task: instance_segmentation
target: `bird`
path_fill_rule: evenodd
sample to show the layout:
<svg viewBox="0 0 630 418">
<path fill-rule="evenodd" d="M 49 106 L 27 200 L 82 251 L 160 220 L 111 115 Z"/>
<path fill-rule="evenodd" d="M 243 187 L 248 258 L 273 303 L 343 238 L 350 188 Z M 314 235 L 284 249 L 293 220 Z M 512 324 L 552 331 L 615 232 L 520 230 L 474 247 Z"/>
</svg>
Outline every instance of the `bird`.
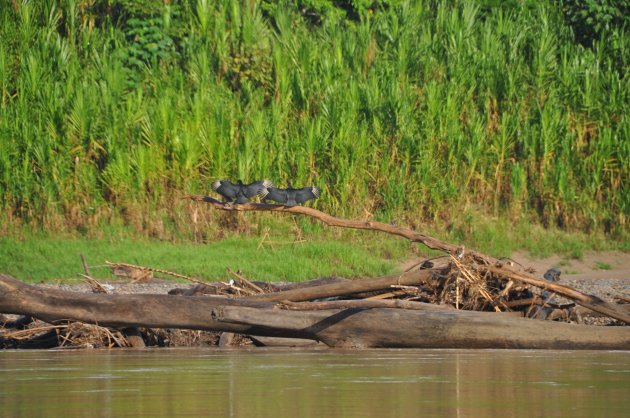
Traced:
<svg viewBox="0 0 630 418">
<path fill-rule="evenodd" d="M 302 204 L 309 200 L 318 198 L 320 195 L 320 188 L 313 186 L 309 186 L 301 188 L 293 188 L 291 182 L 288 180 L 288 189 L 281 189 L 271 186 L 266 188 L 268 193 L 261 198 L 264 204 L 268 199 L 288 206 L 293 206 Z"/>
<path fill-rule="evenodd" d="M 268 193 L 268 188 L 272 188 L 273 184 L 271 181 L 267 180 L 256 181 L 249 184 L 245 184 L 239 179 L 236 184 L 226 180 L 215 181 L 212 185 L 212 189 L 227 199 L 228 202 L 234 202 L 239 204 L 243 204 L 248 202 L 250 198 L 257 196 L 263 199 Z"/>
<path fill-rule="evenodd" d="M 561 272 L 562 271 L 556 268 L 551 268 L 546 271 L 543 276 L 546 280 L 553 282 L 556 282 L 560 280 Z"/>
</svg>

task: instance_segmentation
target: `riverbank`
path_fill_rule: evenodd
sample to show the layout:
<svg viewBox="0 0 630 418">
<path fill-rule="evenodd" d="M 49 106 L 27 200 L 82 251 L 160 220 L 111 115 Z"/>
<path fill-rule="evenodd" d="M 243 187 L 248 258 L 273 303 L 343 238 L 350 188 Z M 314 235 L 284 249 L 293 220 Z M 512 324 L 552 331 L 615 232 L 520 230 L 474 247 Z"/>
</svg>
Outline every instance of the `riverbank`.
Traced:
<svg viewBox="0 0 630 418">
<path fill-rule="evenodd" d="M 221 237 L 198 241 L 190 237 L 166 240 L 144 237 L 124 228 L 93 231 L 87 234 L 39 232 L 18 228 L 0 237 L 0 272 L 18 277 L 27 282 L 74 282 L 82 280 L 79 274 L 84 273 L 81 255 L 86 257 L 93 277 L 104 280 L 115 279 L 105 261 L 121 262 L 173 271 L 201 279 L 214 281 L 229 279 L 228 269 L 242 271 L 251 279 L 267 281 L 298 281 L 323 276 L 365 277 L 392 274 L 404 268 L 406 261 L 438 254 L 419 244 L 414 244 L 400 238 L 376 232 L 324 227 L 316 222 L 302 217 L 268 215 L 264 217 L 248 217 L 258 221 L 242 231 L 225 230 Z M 611 270 L 618 263 L 605 254 L 628 254 L 620 264 L 630 266 L 630 245 L 628 240 L 613 241 L 601 235 L 566 232 L 525 223 L 510 224 L 504 221 L 480 218 L 469 224 L 455 224 L 438 229 L 425 225 L 418 226 L 417 230 L 445 241 L 497 257 L 523 257 L 529 261 L 546 260 L 541 270 L 554 266 L 562 269 L 565 274 Z M 591 259 L 589 254 L 600 254 Z"/>
<path fill-rule="evenodd" d="M 5 325 L 0 335 L 0 346 L 7 348 L 51 348 L 56 347 L 95 348 L 160 346 L 167 347 L 199 346 L 260 345 L 276 344 L 303 345 L 309 340 L 277 340 L 266 337 L 251 337 L 228 333 L 161 328 L 106 328 L 77 322 L 64 324 L 53 321 L 55 325 L 14 315 L 2 315 L 1 320 Z M 575 264 L 555 257 L 530 261 L 522 253 L 511 256 L 512 261 L 530 269 L 536 270 L 538 276 L 551 267 L 559 268 L 562 273 L 559 282 L 584 293 L 596 296 L 609 303 L 627 302 L 630 295 L 630 255 L 622 252 L 591 253 Z M 144 294 L 198 295 L 206 293 L 245 296 L 261 291 L 276 291 L 284 286 L 280 283 L 268 284 L 261 282 L 253 284 L 233 273 L 234 280 L 212 283 L 208 286 L 199 287 L 199 283 L 182 283 L 178 280 L 169 280 L 147 276 L 142 279 L 121 279 L 99 283 L 96 290 L 115 295 Z M 622 325 L 623 323 L 590 311 L 581 307 L 560 312 L 556 319 L 593 325 Z M 83 293 L 95 292 L 95 281 L 79 283 L 41 283 L 36 287 Z M 549 302 L 570 307 L 573 301 L 556 296 Z M 533 286 L 530 290 L 534 296 L 541 292 Z M 605 267 L 609 270 L 585 272 Z M 579 272 L 568 268 L 584 270 Z"/>
<path fill-rule="evenodd" d="M 514 253 L 510 258 L 520 265 L 532 268 L 540 275 L 551 268 L 558 268 L 562 271 L 560 283 L 573 287 L 583 292 L 596 295 L 612 303 L 614 296 L 623 296 L 630 297 L 630 253 L 618 251 L 607 251 L 605 252 L 587 252 L 581 260 L 568 258 L 555 255 L 550 257 L 542 258 L 533 258 L 521 252 Z M 114 293 L 125 294 L 149 293 L 164 294 L 175 288 L 185 288 L 197 285 L 193 283 L 189 284 L 181 280 L 170 280 L 166 278 L 155 278 L 150 280 L 136 282 L 126 279 L 109 280 L 104 282 Z M 50 282 L 41 284 L 41 286 L 81 292 L 91 292 L 91 286 L 85 281 L 69 280 L 63 283 Z M 401 271 L 412 265 L 417 263 L 417 259 L 400 264 L 397 270 Z"/>
</svg>

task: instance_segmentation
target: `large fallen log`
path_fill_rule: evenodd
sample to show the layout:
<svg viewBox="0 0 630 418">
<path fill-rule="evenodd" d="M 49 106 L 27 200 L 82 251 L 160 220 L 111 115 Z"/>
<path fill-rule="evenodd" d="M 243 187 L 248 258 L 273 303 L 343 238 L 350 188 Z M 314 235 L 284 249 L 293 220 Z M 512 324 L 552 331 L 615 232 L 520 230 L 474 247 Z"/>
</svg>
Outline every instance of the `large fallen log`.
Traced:
<svg viewBox="0 0 630 418">
<path fill-rule="evenodd" d="M 545 349 L 616 349 L 625 350 L 630 348 L 630 331 L 623 327 L 600 327 L 509 317 L 488 312 L 479 312 L 448 310 L 430 310 L 388 309 L 384 308 L 304 311 L 282 311 L 233 306 L 226 306 L 213 309 L 213 318 L 219 322 L 303 333 L 304 337 L 316 339 L 332 347 L 381 348 L 480 348 Z"/>
<path fill-rule="evenodd" d="M 141 294 L 92 294 L 66 291 L 39 287 L 26 284 L 9 276 L 0 274 L 0 313 L 25 315 L 34 317 L 53 324 L 68 321 L 77 321 L 109 327 L 119 328 L 136 327 L 193 329 L 212 331 L 222 331 L 272 336 L 279 336 L 272 331 L 260 330 L 244 325 L 225 324 L 214 320 L 210 312 L 216 307 L 235 305 L 256 308 L 272 309 L 275 304 L 270 302 L 236 299 L 218 296 L 184 296 Z"/>
<path fill-rule="evenodd" d="M 29 315 L 51 323 L 78 321 L 104 326 L 124 328 L 131 327 L 177 328 L 232 332 L 243 334 L 316 340 L 334 347 L 414 347 L 451 348 L 630 349 L 630 332 L 627 327 L 599 327 L 506 317 L 492 313 L 449 310 L 429 311 L 394 308 L 312 310 L 308 311 L 290 311 L 279 309 L 271 302 L 210 296 L 136 295 L 90 294 L 42 288 L 25 284 L 8 276 L 0 275 L 0 313 Z"/>
</svg>

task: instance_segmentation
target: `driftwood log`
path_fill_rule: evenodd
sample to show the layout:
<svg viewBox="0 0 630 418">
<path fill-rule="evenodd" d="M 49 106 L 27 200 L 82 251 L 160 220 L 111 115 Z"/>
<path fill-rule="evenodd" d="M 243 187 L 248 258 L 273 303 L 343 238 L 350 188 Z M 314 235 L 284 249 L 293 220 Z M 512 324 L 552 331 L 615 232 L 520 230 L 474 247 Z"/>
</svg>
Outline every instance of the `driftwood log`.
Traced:
<svg viewBox="0 0 630 418">
<path fill-rule="evenodd" d="M 122 328 L 133 327 L 178 328 L 231 332 L 252 335 L 307 339 L 320 341 L 332 347 L 498 348 L 565 349 L 630 349 L 630 333 L 626 327 L 598 327 L 509 317 L 487 312 L 471 312 L 443 309 L 421 310 L 422 304 L 417 304 L 414 309 L 384 308 L 353 308 L 298 311 L 281 309 L 273 302 L 210 296 L 135 295 L 93 294 L 71 292 L 28 285 L 7 276 L 0 275 L 0 310 L 5 313 L 29 315 L 51 323 L 78 321 L 105 326 Z"/>
</svg>

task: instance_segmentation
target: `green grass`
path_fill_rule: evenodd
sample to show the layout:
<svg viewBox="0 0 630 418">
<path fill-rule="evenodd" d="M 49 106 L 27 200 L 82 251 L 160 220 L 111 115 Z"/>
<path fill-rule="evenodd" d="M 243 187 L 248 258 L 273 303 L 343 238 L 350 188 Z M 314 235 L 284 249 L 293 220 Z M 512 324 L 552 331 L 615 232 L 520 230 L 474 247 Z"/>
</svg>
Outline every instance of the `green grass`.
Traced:
<svg viewBox="0 0 630 418">
<path fill-rule="evenodd" d="M 143 235 L 165 239 L 194 234 L 215 228 L 222 216 L 197 210 L 199 206 L 177 199 L 182 194 L 208 192 L 211 180 L 269 178 L 279 184 L 315 184 L 324 190 L 316 206 L 336 215 L 437 226 L 464 222 L 458 214 L 473 206 L 483 214 L 510 221 L 525 219 L 550 228 L 605 232 L 614 238 L 627 236 L 630 195 L 626 190 L 630 171 L 630 130 L 628 77 L 622 71 L 630 66 L 630 35 L 618 28 L 586 48 L 577 43 L 562 14 L 562 1 L 508 2 L 498 8 L 472 1 L 399 1 L 352 21 L 325 20 L 314 26 L 306 20 L 294 2 L 266 12 L 261 2 L 224 0 L 192 2 L 154 2 L 153 12 L 132 11 L 116 20 L 105 13 L 112 3 L 108 2 L 57 1 L 1 2 L 0 16 L 0 234 L 15 224 L 35 225 L 54 232 L 71 229 L 90 234 L 108 224 L 123 223 Z M 469 234 L 480 240 L 496 235 L 485 226 Z"/>
<path fill-rule="evenodd" d="M 325 228 L 307 219 L 298 218 L 295 223 L 274 221 L 264 228 L 252 226 L 247 233 L 228 232 L 226 238 L 204 243 L 193 243 L 184 240 L 169 242 L 145 238 L 135 238 L 134 230 L 107 228 L 105 236 L 87 238 L 74 233 L 55 235 L 36 233 L 23 228 L 9 236 L 0 237 L 0 271 L 30 282 L 57 280 L 66 281 L 81 280 L 78 274 L 83 272 L 80 254 L 86 255 L 94 278 L 113 279 L 109 268 L 104 265 L 105 261 L 121 262 L 163 269 L 207 280 L 229 280 L 227 269 L 240 270 L 250 279 L 270 281 L 297 281 L 332 275 L 347 277 L 377 276 L 400 272 L 403 263 L 411 259 L 420 259 L 440 254 L 417 243 L 412 244 L 405 239 L 371 231 Z M 600 236 L 555 231 L 524 224 L 511 225 L 491 219 L 470 219 L 466 225 L 440 231 L 418 228 L 417 231 L 497 257 L 509 257 L 514 251 L 525 250 L 535 257 L 546 257 L 555 253 L 570 258 L 580 258 L 584 251 L 625 250 L 623 244 L 608 240 Z M 560 265 L 571 265 L 567 260 Z"/>
<path fill-rule="evenodd" d="M 260 239 L 235 237 L 208 244 L 171 243 L 152 240 L 123 238 L 111 240 L 105 239 L 81 239 L 32 236 L 25 240 L 6 237 L 0 238 L 0 272 L 6 273 L 28 282 L 79 278 L 78 274 L 83 272 L 80 254 L 85 255 L 95 278 L 113 278 L 104 261 L 128 263 L 167 270 L 206 280 L 228 280 L 232 277 L 226 269 L 241 270 L 246 277 L 256 280 L 273 281 L 296 281 L 330 275 L 349 277 L 390 274 L 397 270 L 397 260 L 391 257 L 402 257 L 400 242 L 375 246 L 368 243 L 341 243 L 330 241 L 311 241 L 295 243 L 285 240 L 271 239 L 262 244 Z"/>
<path fill-rule="evenodd" d="M 595 268 L 601 270 L 608 270 L 612 269 L 612 268 L 611 264 L 603 262 L 596 262 L 595 264 Z"/>
<path fill-rule="evenodd" d="M 430 230 L 433 234 L 448 242 L 464 244 L 469 248 L 473 248 L 496 257 L 509 257 L 514 251 L 525 250 L 535 257 L 544 258 L 556 254 L 572 259 L 581 259 L 585 251 L 600 251 L 615 250 L 628 251 L 628 240 L 612 240 L 603 233 L 595 233 L 569 232 L 556 228 L 545 228 L 535 223 L 524 220 L 510 222 L 504 218 L 488 217 L 471 210 L 460 214 L 453 222 L 447 225 L 446 230 L 439 228 Z"/>
</svg>

